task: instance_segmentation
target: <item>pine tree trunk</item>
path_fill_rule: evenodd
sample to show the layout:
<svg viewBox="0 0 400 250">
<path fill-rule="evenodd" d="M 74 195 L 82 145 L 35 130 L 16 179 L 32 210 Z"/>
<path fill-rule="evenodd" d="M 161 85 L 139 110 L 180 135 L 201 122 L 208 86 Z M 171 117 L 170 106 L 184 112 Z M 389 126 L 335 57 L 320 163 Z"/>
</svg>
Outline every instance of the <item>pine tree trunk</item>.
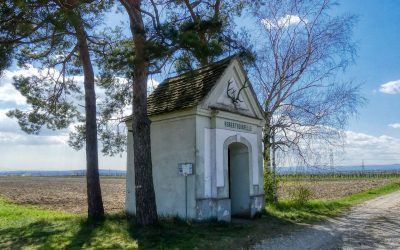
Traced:
<svg viewBox="0 0 400 250">
<path fill-rule="evenodd" d="M 134 38 L 134 48 L 135 52 L 134 71 L 133 98 L 132 112 L 133 118 L 132 126 L 134 146 L 134 161 L 135 183 L 136 207 L 136 213 L 137 223 L 142 226 L 154 224 L 158 221 L 152 171 L 151 151 L 150 130 L 150 121 L 147 115 L 147 87 L 149 60 L 147 57 L 145 48 L 146 40 L 146 36 L 141 11 L 140 13 L 141 0 L 121 0 L 129 15 L 132 35 Z"/>
<path fill-rule="evenodd" d="M 97 127 L 96 112 L 96 102 L 95 87 L 94 74 L 89 52 L 86 35 L 82 23 L 78 22 L 75 27 L 78 41 L 80 59 L 83 66 L 84 76 L 85 104 L 86 126 L 86 166 L 87 170 L 86 174 L 87 182 L 88 217 L 90 219 L 96 220 L 104 218 L 104 210 L 101 191 L 99 174 L 98 163 Z"/>
</svg>

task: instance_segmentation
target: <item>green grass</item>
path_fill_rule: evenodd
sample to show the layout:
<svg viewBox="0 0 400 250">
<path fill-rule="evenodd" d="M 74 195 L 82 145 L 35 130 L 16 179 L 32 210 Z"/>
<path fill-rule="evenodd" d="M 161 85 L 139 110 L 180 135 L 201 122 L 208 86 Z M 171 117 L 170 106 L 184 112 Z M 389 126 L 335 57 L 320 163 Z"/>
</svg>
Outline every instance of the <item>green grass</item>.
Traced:
<svg viewBox="0 0 400 250">
<path fill-rule="evenodd" d="M 178 219 L 162 220 L 159 226 L 148 229 L 139 228 L 135 226 L 134 218 L 128 218 L 124 215 L 113 215 L 107 216 L 106 220 L 100 223 L 88 223 L 82 216 L 37 208 L 32 206 L 15 205 L 0 199 L 0 249 L 139 249 L 192 249 L 196 248 L 203 249 L 209 248 L 216 249 L 224 248 L 234 243 L 237 237 L 245 237 L 251 228 L 247 225 L 236 225 L 224 223 L 209 222 L 190 224 Z"/>
<path fill-rule="evenodd" d="M 126 228 L 118 226 L 118 220 L 115 218 L 108 219 L 101 224 L 91 224 L 86 222 L 83 218 L 78 215 L 71 214 L 55 211 L 39 209 L 32 206 L 25 206 L 13 204 L 0 200 L 0 249 L 60 249 L 99 248 L 110 248 L 121 249 L 125 247 L 128 249 L 133 249 L 137 247 L 138 242 L 134 240 L 128 240 L 129 236 L 124 230 Z"/>
<path fill-rule="evenodd" d="M 400 190 L 400 183 L 392 183 L 371 189 L 367 191 L 351 195 L 344 198 L 333 200 L 312 200 L 307 202 L 301 203 L 289 200 L 282 200 L 276 205 L 271 204 L 266 207 L 266 215 L 294 222 L 305 222 L 323 219 L 327 217 L 337 216 L 347 209 L 351 206 L 376 197 L 385 194 L 398 190 Z"/>
</svg>

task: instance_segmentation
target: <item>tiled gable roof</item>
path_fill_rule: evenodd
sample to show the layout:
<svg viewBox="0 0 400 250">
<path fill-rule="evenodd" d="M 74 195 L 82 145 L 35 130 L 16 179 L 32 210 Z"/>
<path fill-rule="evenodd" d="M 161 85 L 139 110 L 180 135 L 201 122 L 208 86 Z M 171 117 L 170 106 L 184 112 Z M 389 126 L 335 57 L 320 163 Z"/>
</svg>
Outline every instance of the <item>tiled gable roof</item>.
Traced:
<svg viewBox="0 0 400 250">
<path fill-rule="evenodd" d="M 150 95 L 148 98 L 148 115 L 155 115 L 195 107 L 202 101 L 211 90 L 235 56 L 232 56 L 184 74 L 164 80 Z"/>
</svg>

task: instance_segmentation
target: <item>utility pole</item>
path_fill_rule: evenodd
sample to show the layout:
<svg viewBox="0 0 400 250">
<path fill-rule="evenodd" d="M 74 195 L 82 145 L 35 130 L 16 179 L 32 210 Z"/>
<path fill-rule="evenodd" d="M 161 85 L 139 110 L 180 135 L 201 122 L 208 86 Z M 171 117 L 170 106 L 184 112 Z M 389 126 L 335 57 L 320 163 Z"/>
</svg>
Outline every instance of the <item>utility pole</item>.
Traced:
<svg viewBox="0 0 400 250">
<path fill-rule="evenodd" d="M 330 156 L 329 154 L 330 160 L 330 169 L 333 174 L 335 172 L 334 165 L 334 158 L 332 149 L 330 149 Z"/>
</svg>

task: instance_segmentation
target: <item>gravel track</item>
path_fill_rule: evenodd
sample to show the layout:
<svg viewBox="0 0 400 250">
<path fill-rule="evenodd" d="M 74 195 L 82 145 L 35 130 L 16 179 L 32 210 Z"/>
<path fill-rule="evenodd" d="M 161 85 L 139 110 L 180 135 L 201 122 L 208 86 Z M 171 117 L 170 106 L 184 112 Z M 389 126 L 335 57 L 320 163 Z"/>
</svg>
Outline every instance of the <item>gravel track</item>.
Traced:
<svg viewBox="0 0 400 250">
<path fill-rule="evenodd" d="M 330 219 L 321 223 L 312 225 L 303 225 L 300 229 L 287 234 L 263 240 L 254 246 L 253 249 L 315 249 L 400 249 L 400 190 L 365 202 L 352 208 L 348 213 L 342 216 Z"/>
</svg>

